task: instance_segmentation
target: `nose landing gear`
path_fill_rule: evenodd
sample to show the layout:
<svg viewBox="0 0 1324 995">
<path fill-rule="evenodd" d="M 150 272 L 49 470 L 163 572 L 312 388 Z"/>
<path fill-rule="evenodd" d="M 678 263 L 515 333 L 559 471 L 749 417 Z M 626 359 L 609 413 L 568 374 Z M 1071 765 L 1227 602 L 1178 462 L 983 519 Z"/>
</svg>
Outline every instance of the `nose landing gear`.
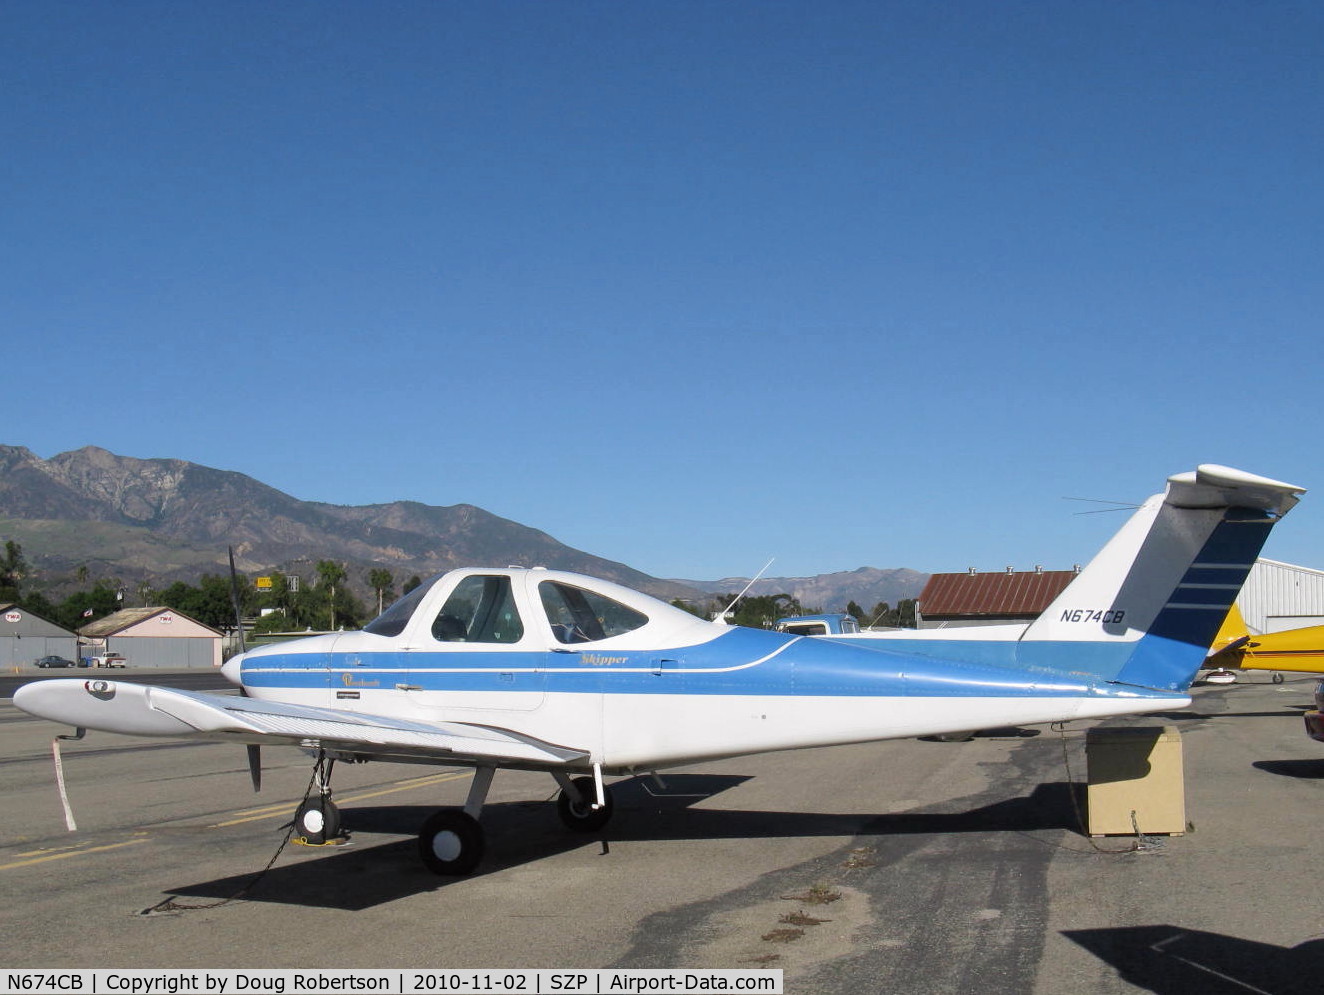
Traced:
<svg viewBox="0 0 1324 995">
<path fill-rule="evenodd" d="M 341 823 L 339 810 L 331 800 L 330 778 L 335 761 L 319 753 L 313 776 L 317 789 L 317 795 L 306 798 L 296 812 L 294 819 L 294 834 L 297 841 L 310 845 L 323 845 L 341 835 Z"/>
<path fill-rule="evenodd" d="M 485 834 L 479 821 L 496 770 L 496 766 L 478 766 L 475 772 L 463 810 L 444 809 L 434 812 L 423 823 L 417 836 L 417 848 L 420 860 L 433 873 L 446 876 L 463 876 L 473 872 L 485 855 Z M 558 816 L 568 828 L 580 832 L 591 832 L 601 829 L 611 819 L 614 808 L 611 796 L 602 783 L 601 773 L 595 764 L 593 776 L 572 777 L 559 771 L 552 774 L 562 789 L 557 800 Z M 331 799 L 330 779 L 335 760 L 319 753 L 308 796 L 299 807 L 294 818 L 293 836 L 300 842 L 311 845 L 323 845 L 341 836 L 341 814 Z"/>
</svg>

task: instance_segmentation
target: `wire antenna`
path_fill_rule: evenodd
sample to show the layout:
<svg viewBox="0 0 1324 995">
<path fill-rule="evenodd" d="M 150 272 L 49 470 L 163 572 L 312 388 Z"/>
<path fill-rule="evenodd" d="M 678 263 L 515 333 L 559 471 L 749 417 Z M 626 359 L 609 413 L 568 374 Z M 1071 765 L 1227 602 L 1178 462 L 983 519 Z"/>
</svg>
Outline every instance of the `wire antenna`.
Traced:
<svg viewBox="0 0 1324 995">
<path fill-rule="evenodd" d="M 770 558 L 764 566 L 748 583 L 745 587 L 727 607 L 723 612 L 721 617 L 724 619 L 733 611 L 735 606 L 748 592 L 769 568 L 776 558 Z"/>
<path fill-rule="evenodd" d="M 1133 502 L 1122 502 L 1100 499 L 1073 497 L 1062 497 L 1062 500 L 1111 505 L 1111 507 L 1073 513 L 1078 515 L 1098 514 L 1137 509 L 1141 506 Z"/>
</svg>

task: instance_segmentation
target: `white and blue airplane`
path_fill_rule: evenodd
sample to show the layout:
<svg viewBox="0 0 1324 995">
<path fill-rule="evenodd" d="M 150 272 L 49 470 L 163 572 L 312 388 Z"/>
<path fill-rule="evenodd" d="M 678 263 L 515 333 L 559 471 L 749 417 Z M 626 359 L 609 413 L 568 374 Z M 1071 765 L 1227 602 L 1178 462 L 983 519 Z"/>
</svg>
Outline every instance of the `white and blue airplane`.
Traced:
<svg viewBox="0 0 1324 995">
<path fill-rule="evenodd" d="M 572 829 L 595 831 L 609 820 L 613 806 L 604 776 L 637 774 L 716 758 L 988 728 L 1106 717 L 1183 707 L 1212 640 L 1275 522 L 1296 503 L 1305 489 L 1221 466 L 1207 465 L 1169 478 L 1165 492 L 1149 499 L 1038 620 L 1023 629 L 929 630 L 832 638 L 788 634 L 710 623 L 641 593 L 592 577 L 540 568 L 458 569 L 439 575 L 407 594 L 361 631 L 325 635 L 250 650 L 224 663 L 224 675 L 242 688 L 242 696 L 200 693 L 107 680 L 47 679 L 18 688 L 13 703 L 30 714 L 89 730 L 247 744 L 256 788 L 260 745 L 294 745 L 317 755 L 318 787 L 299 808 L 294 829 L 315 843 L 337 834 L 340 817 L 330 796 L 330 761 L 373 761 L 472 766 L 475 772 L 464 810 L 442 810 L 427 818 L 419 835 L 420 858 L 436 874 L 468 874 L 480 861 L 485 845 L 478 819 L 497 768 L 547 771 L 559 782 L 559 816 Z"/>
</svg>

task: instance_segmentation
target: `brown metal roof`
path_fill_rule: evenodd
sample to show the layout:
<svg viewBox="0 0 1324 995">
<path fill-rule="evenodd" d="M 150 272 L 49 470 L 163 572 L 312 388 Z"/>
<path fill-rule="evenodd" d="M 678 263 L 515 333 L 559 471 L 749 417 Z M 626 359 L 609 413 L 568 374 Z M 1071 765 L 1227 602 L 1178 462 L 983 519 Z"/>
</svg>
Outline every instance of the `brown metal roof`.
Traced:
<svg viewBox="0 0 1324 995">
<path fill-rule="evenodd" d="M 1074 571 L 1036 571 L 1022 572 L 932 574 L 919 597 L 920 610 L 925 620 L 940 617 L 1037 617 L 1078 574 Z"/>
</svg>

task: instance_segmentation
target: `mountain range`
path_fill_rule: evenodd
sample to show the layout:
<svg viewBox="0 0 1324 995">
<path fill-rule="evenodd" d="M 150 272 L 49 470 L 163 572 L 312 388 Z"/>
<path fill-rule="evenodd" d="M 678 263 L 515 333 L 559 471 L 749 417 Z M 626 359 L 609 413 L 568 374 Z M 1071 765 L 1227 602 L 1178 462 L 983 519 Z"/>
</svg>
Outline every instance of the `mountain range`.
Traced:
<svg viewBox="0 0 1324 995">
<path fill-rule="evenodd" d="M 227 547 L 234 547 L 238 569 L 250 575 L 277 570 L 312 577 L 315 561 L 330 558 L 346 564 L 350 585 L 367 594 L 366 571 L 379 566 L 391 571 L 398 582 L 465 565 L 540 565 L 603 577 L 662 598 L 691 598 L 743 589 L 748 578 L 701 581 L 657 579 L 623 564 L 566 546 L 545 533 L 466 504 L 439 507 L 406 500 L 358 507 L 300 500 L 238 472 L 219 470 L 177 459 L 142 459 L 120 456 L 92 446 L 42 459 L 24 447 L 0 445 L 0 538 L 17 540 L 47 596 L 73 590 L 80 566 L 92 580 L 103 576 L 131 589 L 142 581 L 161 588 L 179 579 L 194 584 L 201 574 L 227 571 Z M 838 611 L 851 599 L 865 608 L 917 595 L 928 575 L 911 570 L 860 570 L 805 578 L 763 578 L 756 583 L 752 593 L 789 593 L 808 606 Z"/>
</svg>

